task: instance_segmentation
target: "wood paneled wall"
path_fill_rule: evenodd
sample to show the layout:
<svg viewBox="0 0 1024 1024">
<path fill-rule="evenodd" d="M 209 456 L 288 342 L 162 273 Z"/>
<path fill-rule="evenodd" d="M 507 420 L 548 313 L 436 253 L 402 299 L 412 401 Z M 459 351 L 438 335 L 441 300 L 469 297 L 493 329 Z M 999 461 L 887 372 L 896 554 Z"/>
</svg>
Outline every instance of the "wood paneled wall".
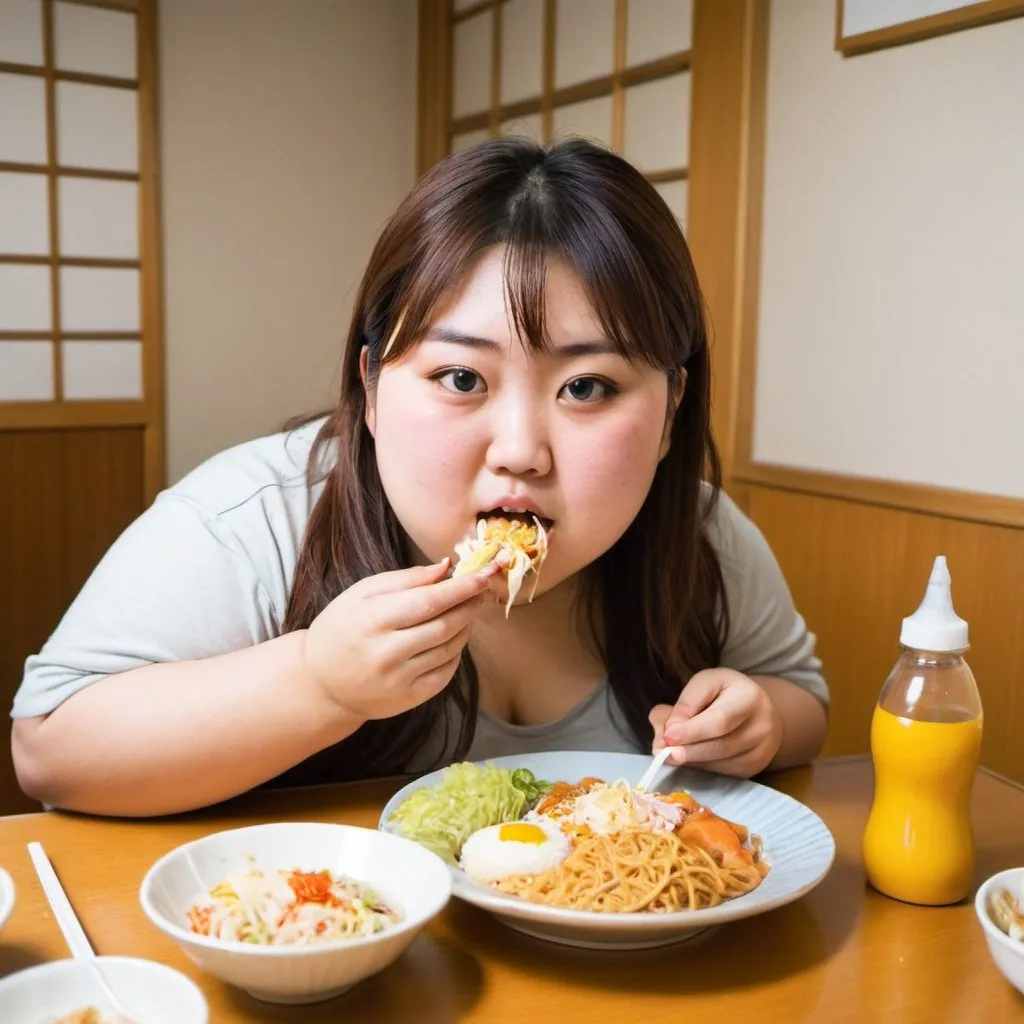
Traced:
<svg viewBox="0 0 1024 1024">
<path fill-rule="evenodd" d="M 935 555 L 945 554 L 951 570 L 955 609 L 969 622 L 971 647 L 966 657 L 977 679 L 986 716 L 982 763 L 994 771 L 1024 783 L 1024 530 L 758 485 L 732 489 L 773 546 L 797 603 L 819 640 L 819 651 L 833 695 L 827 754 L 840 755 L 868 751 L 870 716 L 880 690 L 899 653 L 901 619 L 914 611 L 921 599 Z"/>
<path fill-rule="evenodd" d="M 977 677 L 986 714 L 983 760 L 988 768 L 1024 783 L 1024 584 L 1024 502 L 1008 498 L 757 464 L 752 457 L 752 419 L 756 365 L 768 42 L 771 6 L 766 0 L 694 0 L 688 238 L 709 308 L 715 366 L 714 426 L 721 445 L 727 488 L 765 533 L 782 566 L 799 607 L 816 634 L 833 698 L 827 755 L 867 752 L 872 708 L 899 651 L 900 621 L 920 603 L 934 556 L 944 553 L 950 564 L 956 608 L 970 623 L 972 647 L 967 657 Z M 439 157 L 451 80 L 432 58 L 444 23 L 445 0 L 421 0 L 420 170 Z M 480 0 L 480 11 L 494 3 Z"/>
<path fill-rule="evenodd" d="M 0 661 L 0 695 L 7 712 L 22 676 L 25 657 L 39 649 L 104 552 L 122 531 L 144 509 L 143 456 L 143 426 L 121 428 L 0 432 Z M 0 815 L 38 808 L 18 790 L 11 761 L 9 726 L 4 728 L 0 759 Z"/>
<path fill-rule="evenodd" d="M 765 159 L 767 59 L 771 6 L 763 0 L 695 0 L 689 239 L 709 308 L 715 367 L 715 429 L 721 445 L 727 489 L 764 532 L 778 558 L 800 610 L 816 634 L 833 700 L 827 756 L 868 752 L 870 715 L 881 688 L 899 654 L 900 621 L 920 603 L 934 557 L 944 553 L 950 565 L 956 609 L 970 623 L 972 647 L 968 654 L 985 705 L 984 765 L 1024 783 L 1024 506 L 1024 502 L 1006 497 L 760 464 L 751 455 L 756 371 L 762 195 Z"/>
</svg>

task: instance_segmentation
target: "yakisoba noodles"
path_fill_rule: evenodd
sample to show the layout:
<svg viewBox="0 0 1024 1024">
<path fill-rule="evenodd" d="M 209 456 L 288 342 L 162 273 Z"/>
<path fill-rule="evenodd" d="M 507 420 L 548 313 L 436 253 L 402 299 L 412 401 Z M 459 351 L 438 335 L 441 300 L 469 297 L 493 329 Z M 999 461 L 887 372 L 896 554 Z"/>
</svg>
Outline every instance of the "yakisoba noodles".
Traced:
<svg viewBox="0 0 1024 1024">
<path fill-rule="evenodd" d="M 607 835 L 591 834 L 578 839 L 572 852 L 558 868 L 535 877 L 513 876 L 494 883 L 499 891 L 539 903 L 566 908 L 602 912 L 666 912 L 704 909 L 753 890 L 763 877 L 756 867 L 719 865 L 710 851 L 681 841 L 674 832 L 657 832 L 634 829 Z"/>
<path fill-rule="evenodd" d="M 770 870 L 761 855 L 760 841 L 743 826 L 725 820 L 682 791 L 665 795 L 634 789 L 625 780 L 610 784 L 589 777 L 576 784 L 556 782 L 537 806 L 519 822 L 491 826 L 470 837 L 463 850 L 462 865 L 469 875 L 509 895 L 551 906 L 597 912 L 669 912 L 705 909 L 754 890 Z"/>
</svg>

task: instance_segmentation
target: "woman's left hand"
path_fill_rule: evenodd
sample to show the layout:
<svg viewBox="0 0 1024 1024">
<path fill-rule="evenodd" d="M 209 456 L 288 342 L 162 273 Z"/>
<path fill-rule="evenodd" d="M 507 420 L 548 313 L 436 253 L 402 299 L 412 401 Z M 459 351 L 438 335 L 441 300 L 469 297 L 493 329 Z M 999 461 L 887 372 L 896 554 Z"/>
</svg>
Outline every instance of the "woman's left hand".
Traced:
<svg viewBox="0 0 1024 1024">
<path fill-rule="evenodd" d="M 737 671 L 724 668 L 702 670 L 692 676 L 675 705 L 656 705 L 648 716 L 654 728 L 653 754 L 668 745 L 679 749 L 668 758 L 668 763 L 698 766 L 707 770 L 740 777 L 748 777 L 765 769 L 780 750 L 783 735 L 782 718 L 768 694 L 755 680 Z"/>
</svg>

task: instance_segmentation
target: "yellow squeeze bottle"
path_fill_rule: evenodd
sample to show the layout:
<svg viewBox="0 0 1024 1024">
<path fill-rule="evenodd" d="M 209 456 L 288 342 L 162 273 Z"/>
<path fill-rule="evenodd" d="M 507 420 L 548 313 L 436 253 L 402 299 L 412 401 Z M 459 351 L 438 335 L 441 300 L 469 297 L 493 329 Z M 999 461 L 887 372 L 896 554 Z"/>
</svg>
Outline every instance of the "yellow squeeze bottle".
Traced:
<svg viewBox="0 0 1024 1024">
<path fill-rule="evenodd" d="M 871 724 L 871 751 L 875 774 L 875 793 L 863 840 L 863 858 L 869 885 L 892 898 L 915 904 L 942 905 L 964 900 L 970 889 L 974 865 L 974 846 L 970 812 L 971 793 L 979 761 L 983 727 L 982 705 L 974 677 L 963 656 L 968 647 L 968 626 L 953 610 L 947 560 L 936 557 L 923 601 L 915 613 L 904 619 L 900 639 L 903 651 L 880 693 Z"/>
</svg>

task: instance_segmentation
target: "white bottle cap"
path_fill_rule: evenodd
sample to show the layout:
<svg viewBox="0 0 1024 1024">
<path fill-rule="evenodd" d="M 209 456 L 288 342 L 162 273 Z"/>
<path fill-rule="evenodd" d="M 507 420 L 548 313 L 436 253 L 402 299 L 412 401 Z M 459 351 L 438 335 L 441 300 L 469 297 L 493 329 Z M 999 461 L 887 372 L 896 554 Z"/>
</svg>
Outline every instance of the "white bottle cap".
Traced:
<svg viewBox="0 0 1024 1024">
<path fill-rule="evenodd" d="M 965 650 L 968 646 L 968 624 L 955 613 L 951 596 L 951 579 L 945 557 L 940 555 L 935 559 L 923 601 L 913 614 L 903 619 L 900 641 L 905 647 L 934 652 L 947 652 Z"/>
</svg>

